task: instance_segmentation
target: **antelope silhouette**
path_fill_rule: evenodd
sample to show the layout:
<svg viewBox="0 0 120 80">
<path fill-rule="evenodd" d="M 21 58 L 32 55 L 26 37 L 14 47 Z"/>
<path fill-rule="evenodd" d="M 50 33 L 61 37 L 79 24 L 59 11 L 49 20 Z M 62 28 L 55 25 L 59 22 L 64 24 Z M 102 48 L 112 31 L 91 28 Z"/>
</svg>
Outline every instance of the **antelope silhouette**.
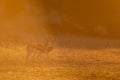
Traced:
<svg viewBox="0 0 120 80">
<path fill-rule="evenodd" d="M 30 56 L 33 56 L 33 54 L 39 57 L 40 57 L 41 54 L 49 55 L 47 54 L 49 53 L 53 50 L 55 45 L 55 41 L 53 37 L 52 39 L 47 40 L 45 44 L 44 45 L 38 44 L 28 44 L 26 48 L 27 50 L 27 58 L 26 56 L 27 60 Z"/>
</svg>

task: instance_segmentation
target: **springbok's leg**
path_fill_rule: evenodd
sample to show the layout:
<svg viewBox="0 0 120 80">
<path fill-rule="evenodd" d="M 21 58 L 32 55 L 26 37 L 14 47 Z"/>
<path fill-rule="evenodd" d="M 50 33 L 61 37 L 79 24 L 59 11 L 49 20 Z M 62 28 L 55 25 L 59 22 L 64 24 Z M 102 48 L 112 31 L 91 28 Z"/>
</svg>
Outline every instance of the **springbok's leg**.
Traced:
<svg viewBox="0 0 120 80">
<path fill-rule="evenodd" d="M 44 53 L 44 62 L 45 64 L 49 63 L 49 53 Z"/>
<path fill-rule="evenodd" d="M 40 51 L 39 54 L 37 51 L 36 56 L 36 58 L 39 60 L 41 56 L 41 55 Z"/>
<path fill-rule="evenodd" d="M 31 57 L 33 57 L 37 54 L 32 50 L 27 50 L 27 54 L 26 58 L 27 60 Z"/>
<path fill-rule="evenodd" d="M 26 59 L 28 60 L 31 54 L 31 51 L 27 50 L 27 54 Z"/>
</svg>

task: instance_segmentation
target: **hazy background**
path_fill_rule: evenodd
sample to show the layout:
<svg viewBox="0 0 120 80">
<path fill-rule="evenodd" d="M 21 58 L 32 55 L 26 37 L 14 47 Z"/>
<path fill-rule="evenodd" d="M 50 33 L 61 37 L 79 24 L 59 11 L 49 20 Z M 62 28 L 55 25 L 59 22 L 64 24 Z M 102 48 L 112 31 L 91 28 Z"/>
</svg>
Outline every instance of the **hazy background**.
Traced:
<svg viewBox="0 0 120 80">
<path fill-rule="evenodd" d="M 119 24 L 120 18 L 120 5 L 119 7 L 120 1 L 118 0 L 76 0 L 72 1 L 64 0 L 45 0 L 44 2 L 45 8 L 48 12 L 48 15 L 51 9 L 56 10 L 58 11 L 61 18 L 62 19 L 61 24 L 54 24 L 56 25 L 50 24 L 52 25 L 47 27 L 53 32 L 60 34 L 72 34 L 85 37 L 89 36 L 90 37 L 95 37 L 118 38 L 120 37 L 120 22 Z"/>
<path fill-rule="evenodd" d="M 56 35 L 73 35 L 81 37 L 89 37 L 108 38 L 115 38 L 119 39 L 120 37 L 120 25 L 119 21 L 120 17 L 120 7 L 119 5 L 120 1 L 118 0 L 83 0 L 76 0 L 72 1 L 64 0 L 19 0 L 10 0 L 12 1 L 6 0 L 0 0 L 0 36 L 1 40 L 5 38 L 5 40 L 10 38 L 17 41 L 18 40 L 27 39 L 26 41 L 31 39 L 43 37 L 43 35 L 44 33 L 44 36 L 50 34 L 50 33 Z"/>
</svg>

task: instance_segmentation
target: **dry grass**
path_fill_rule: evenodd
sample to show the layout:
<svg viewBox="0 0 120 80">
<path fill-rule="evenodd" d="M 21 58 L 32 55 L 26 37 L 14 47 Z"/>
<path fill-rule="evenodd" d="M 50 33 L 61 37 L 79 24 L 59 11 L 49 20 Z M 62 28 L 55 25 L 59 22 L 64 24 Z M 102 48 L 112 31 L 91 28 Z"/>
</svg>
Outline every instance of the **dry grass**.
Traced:
<svg viewBox="0 0 120 80">
<path fill-rule="evenodd" d="M 36 59 L 36 58 L 31 56 L 31 58 L 30 59 L 26 61 L 26 51 L 25 46 L 14 45 L 13 47 L 1 47 L 0 50 L 1 51 L 0 58 L 0 80 L 41 80 L 120 80 L 120 49 L 103 49 L 97 50 L 83 49 L 65 48 L 56 47 L 50 54 L 49 52 L 49 58 L 44 55 L 41 55 L 40 59 Z"/>
</svg>

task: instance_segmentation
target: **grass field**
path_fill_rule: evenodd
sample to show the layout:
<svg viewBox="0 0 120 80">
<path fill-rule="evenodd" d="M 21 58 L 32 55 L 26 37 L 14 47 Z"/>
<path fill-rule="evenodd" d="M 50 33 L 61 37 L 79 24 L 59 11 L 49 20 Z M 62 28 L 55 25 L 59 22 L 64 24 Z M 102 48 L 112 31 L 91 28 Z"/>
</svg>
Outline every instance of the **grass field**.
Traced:
<svg viewBox="0 0 120 80">
<path fill-rule="evenodd" d="M 36 58 L 35 56 L 31 56 L 28 60 L 26 60 L 26 56 L 27 54 L 25 45 L 23 45 L 11 44 L 9 47 L 1 46 L 0 51 L 1 52 L 0 57 L 0 80 L 120 80 L 120 48 L 111 48 L 97 49 L 94 47 L 96 49 L 82 48 L 72 48 L 64 45 L 64 46 L 59 44 L 65 43 L 61 41 L 57 41 L 59 42 L 52 52 L 49 53 L 48 56 L 44 55 L 41 55 L 40 58 Z M 88 44 L 86 40 L 82 40 L 87 44 L 83 44 L 86 45 Z M 105 44 L 107 42 L 99 40 L 101 41 L 100 42 Z M 112 43 L 111 45 L 115 44 L 112 42 L 111 42 Z M 97 47 L 100 45 L 96 46 Z"/>
</svg>

